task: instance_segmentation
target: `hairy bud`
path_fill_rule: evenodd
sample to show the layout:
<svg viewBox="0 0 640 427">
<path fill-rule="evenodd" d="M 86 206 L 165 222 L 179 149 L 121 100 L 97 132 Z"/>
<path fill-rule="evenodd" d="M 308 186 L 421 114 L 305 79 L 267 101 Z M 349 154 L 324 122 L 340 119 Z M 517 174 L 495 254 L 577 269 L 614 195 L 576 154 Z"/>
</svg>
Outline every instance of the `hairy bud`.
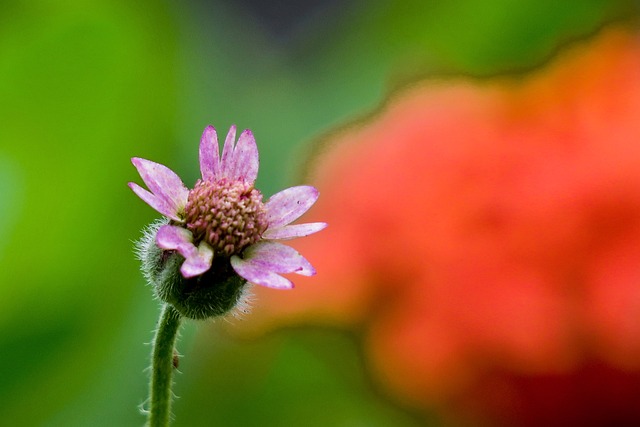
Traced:
<svg viewBox="0 0 640 427">
<path fill-rule="evenodd" d="M 160 249 L 156 244 L 155 237 L 158 229 L 168 221 L 164 220 L 152 224 L 145 229 L 143 237 L 137 242 L 137 254 L 142 264 L 142 271 L 159 299 L 170 304 L 185 317 L 193 319 L 205 319 L 224 315 L 230 312 L 237 306 L 244 306 L 248 299 L 247 281 L 238 275 L 231 266 L 227 257 L 218 256 L 214 258 L 211 268 L 202 275 L 187 279 L 181 274 L 180 268 L 185 259 L 177 251 Z"/>
</svg>

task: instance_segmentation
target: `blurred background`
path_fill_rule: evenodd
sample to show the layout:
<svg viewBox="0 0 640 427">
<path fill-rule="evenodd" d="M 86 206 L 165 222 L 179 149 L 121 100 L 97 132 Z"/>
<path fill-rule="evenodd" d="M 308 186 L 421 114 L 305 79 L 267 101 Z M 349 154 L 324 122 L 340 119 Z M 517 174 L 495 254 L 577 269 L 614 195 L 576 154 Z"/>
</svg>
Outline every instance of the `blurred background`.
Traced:
<svg viewBox="0 0 640 427">
<path fill-rule="evenodd" d="M 297 247 L 318 267 L 318 277 L 297 281 L 294 292 L 257 290 L 255 312 L 241 319 L 185 323 L 178 348 L 183 356 L 176 380 L 175 426 L 638 425 L 640 390 L 640 243 L 640 175 L 639 125 L 640 72 L 635 0 L 552 0 L 360 1 L 136 1 L 8 1 L 0 2 L 0 424 L 18 426 L 125 426 L 145 423 L 139 411 L 147 396 L 149 344 L 160 308 L 139 272 L 132 248 L 143 227 L 158 216 L 125 186 L 128 181 L 141 182 L 129 159 L 136 155 L 170 166 L 190 187 L 198 177 L 197 146 L 203 127 L 212 123 L 223 135 L 231 124 L 254 130 L 262 161 L 257 185 L 267 197 L 286 186 L 304 182 L 321 187 L 321 205 L 309 214 L 331 224 L 326 234 L 311 237 Z M 477 222 L 449 222 L 481 205 L 468 183 L 483 182 L 483 195 L 506 192 L 511 204 L 496 196 L 493 213 Z M 509 230 L 511 240 L 476 246 L 478 236 L 503 236 Z M 391 200 L 396 189 L 406 190 L 402 203 Z M 610 244 L 609 235 L 632 237 Z M 435 226 L 426 234 L 422 227 L 433 219 Z M 581 315 L 588 304 L 598 315 Z M 331 180 L 349 183 L 347 193 Z M 491 174 L 506 164 L 510 173 Z M 497 328 L 501 337 L 483 338 Z M 442 296 L 450 283 L 457 291 Z"/>
</svg>

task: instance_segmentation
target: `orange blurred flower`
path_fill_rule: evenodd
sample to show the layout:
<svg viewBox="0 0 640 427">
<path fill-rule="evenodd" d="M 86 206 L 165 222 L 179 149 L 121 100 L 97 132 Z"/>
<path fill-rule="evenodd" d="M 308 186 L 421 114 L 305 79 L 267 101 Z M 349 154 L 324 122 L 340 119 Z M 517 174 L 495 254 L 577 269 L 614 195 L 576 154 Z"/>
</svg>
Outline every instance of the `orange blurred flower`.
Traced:
<svg viewBox="0 0 640 427">
<path fill-rule="evenodd" d="M 441 408 L 453 418 L 465 422 L 516 425 L 610 425 L 640 421 L 640 286 L 640 38 L 625 28 L 607 29 L 590 42 L 571 48 L 541 70 L 524 77 L 504 77 L 485 80 L 451 79 L 423 81 L 397 93 L 374 117 L 331 135 L 317 158 L 313 179 L 323 196 L 307 219 L 329 222 L 327 232 L 294 245 L 317 266 L 318 275 L 313 282 L 301 280 L 296 290 L 285 295 L 261 290 L 255 315 L 270 322 L 312 322 L 353 327 L 365 335 L 366 351 L 378 381 L 418 408 Z"/>
</svg>

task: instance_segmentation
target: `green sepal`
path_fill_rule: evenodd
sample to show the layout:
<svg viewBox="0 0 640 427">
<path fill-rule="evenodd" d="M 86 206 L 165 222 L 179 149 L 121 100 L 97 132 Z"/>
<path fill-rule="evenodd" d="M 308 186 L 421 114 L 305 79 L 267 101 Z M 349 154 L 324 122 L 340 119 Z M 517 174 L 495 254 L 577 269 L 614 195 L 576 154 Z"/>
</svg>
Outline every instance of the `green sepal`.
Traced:
<svg viewBox="0 0 640 427">
<path fill-rule="evenodd" d="M 137 252 L 142 264 L 142 270 L 145 276 L 154 289 L 156 296 L 164 302 L 172 305 L 182 316 L 193 319 L 204 319 L 221 316 L 230 312 L 239 305 L 245 305 L 247 282 L 233 270 L 227 257 L 214 257 L 212 267 L 202 275 L 187 279 L 182 276 L 180 268 L 185 259 L 177 251 L 159 249 L 155 242 L 155 237 L 158 229 L 169 221 L 160 221 L 150 225 L 145 231 L 144 235 L 137 245 Z"/>
</svg>

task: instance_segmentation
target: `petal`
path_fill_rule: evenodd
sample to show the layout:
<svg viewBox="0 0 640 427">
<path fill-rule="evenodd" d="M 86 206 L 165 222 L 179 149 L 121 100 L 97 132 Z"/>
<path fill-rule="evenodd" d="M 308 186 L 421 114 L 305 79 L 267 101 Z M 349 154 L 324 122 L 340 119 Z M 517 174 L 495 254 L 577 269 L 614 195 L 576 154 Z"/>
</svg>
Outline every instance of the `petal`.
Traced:
<svg viewBox="0 0 640 427">
<path fill-rule="evenodd" d="M 244 261 L 264 271 L 271 271 L 277 273 L 294 273 L 306 276 L 311 276 L 316 274 L 315 270 L 309 262 L 293 248 L 280 243 L 267 241 L 263 241 L 250 246 L 244 251 L 243 256 Z"/>
<path fill-rule="evenodd" d="M 217 173 L 220 167 L 219 148 L 217 134 L 213 126 L 210 125 L 205 128 L 201 138 L 199 150 L 199 156 L 201 175 L 204 180 L 213 180 Z"/>
<path fill-rule="evenodd" d="M 218 176 L 224 177 L 225 176 L 230 177 L 233 171 L 234 157 L 234 149 L 236 130 L 236 126 L 232 125 L 227 135 L 223 148 L 222 156 L 220 164 L 220 171 Z"/>
<path fill-rule="evenodd" d="M 299 186 L 286 189 L 272 196 L 266 203 L 267 219 L 270 228 L 278 228 L 288 224 L 299 218 L 303 214 L 312 206 L 319 197 L 319 193 L 317 189 L 311 186 Z"/>
<path fill-rule="evenodd" d="M 185 278 L 191 278 L 202 274 L 209 270 L 211 266 L 214 252 L 210 245 L 205 242 L 201 242 L 196 251 L 193 252 L 190 257 L 185 257 L 185 261 L 182 265 L 180 271 Z"/>
<path fill-rule="evenodd" d="M 131 182 L 127 184 L 141 199 L 158 212 L 171 219 L 180 222 L 184 221 L 178 216 L 176 211 L 173 206 L 168 204 L 164 199 L 157 196 L 148 191 L 141 187 L 135 183 Z"/>
<path fill-rule="evenodd" d="M 165 166 L 145 159 L 137 158 L 132 158 L 132 162 L 138 171 L 141 177 L 151 192 L 157 197 L 162 199 L 177 213 L 182 210 L 186 204 L 188 196 L 188 190 L 180 179 L 175 173 Z"/>
<path fill-rule="evenodd" d="M 185 259 L 180 269 L 182 274 L 185 278 L 189 278 L 197 276 L 207 271 L 211 266 L 213 255 L 213 249 L 205 242 L 201 242 L 197 249 L 193 242 L 193 234 L 188 230 L 181 227 L 169 225 L 163 225 L 158 231 L 156 237 L 156 243 L 160 248 L 170 250 L 177 250 Z"/>
<path fill-rule="evenodd" d="M 170 225 L 165 225 L 160 227 L 156 235 L 156 242 L 159 248 L 170 250 L 178 250 L 185 258 L 191 255 L 195 251 L 195 247 L 193 244 L 193 236 L 191 231 L 182 227 Z M 189 249 L 190 247 L 194 249 Z"/>
<path fill-rule="evenodd" d="M 259 155 L 255 139 L 251 131 L 247 129 L 242 132 L 234 149 L 233 160 L 233 165 L 229 165 L 230 174 L 230 178 L 237 179 L 242 179 L 246 182 L 251 183 L 255 182 L 258 173 L 259 163 Z"/>
<path fill-rule="evenodd" d="M 317 232 L 327 227 L 327 223 L 318 222 L 316 223 L 309 223 L 283 226 L 278 228 L 270 228 L 265 231 L 262 236 L 264 239 L 277 240 L 289 239 L 306 236 Z"/>
<path fill-rule="evenodd" d="M 293 283 L 287 279 L 273 272 L 264 270 L 257 266 L 243 260 L 235 255 L 231 257 L 230 262 L 235 271 L 241 276 L 251 283 L 258 285 L 279 289 L 289 289 L 293 288 Z"/>
</svg>

